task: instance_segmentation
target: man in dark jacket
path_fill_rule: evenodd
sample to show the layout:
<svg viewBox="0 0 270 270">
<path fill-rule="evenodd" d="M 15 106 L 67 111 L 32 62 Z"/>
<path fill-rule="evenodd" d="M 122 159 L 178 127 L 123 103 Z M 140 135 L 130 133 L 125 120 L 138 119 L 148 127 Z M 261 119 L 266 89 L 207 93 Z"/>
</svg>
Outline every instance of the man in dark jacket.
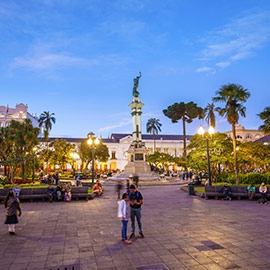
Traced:
<svg viewBox="0 0 270 270">
<path fill-rule="evenodd" d="M 144 238 L 143 231 L 142 233 L 141 214 L 141 206 L 143 203 L 143 197 L 141 193 L 136 189 L 135 185 L 131 184 L 133 185 L 130 185 L 130 191 L 128 192 L 130 205 L 130 209 L 131 225 L 131 232 L 130 239 L 135 237 L 135 218 L 136 216 L 139 232 L 139 237 Z"/>
<path fill-rule="evenodd" d="M 232 192 L 231 193 L 231 188 L 229 187 L 227 182 L 224 182 L 224 185 L 221 187 L 220 192 L 221 193 L 223 194 L 224 200 L 231 200 L 231 196 Z"/>
</svg>

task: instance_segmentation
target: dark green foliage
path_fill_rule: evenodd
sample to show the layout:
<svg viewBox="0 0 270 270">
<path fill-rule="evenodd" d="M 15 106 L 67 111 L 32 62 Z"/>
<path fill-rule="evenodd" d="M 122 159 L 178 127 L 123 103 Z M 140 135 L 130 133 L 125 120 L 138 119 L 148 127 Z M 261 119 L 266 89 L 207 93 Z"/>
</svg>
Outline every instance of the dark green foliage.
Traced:
<svg viewBox="0 0 270 270">
<path fill-rule="evenodd" d="M 239 175 L 239 180 L 241 184 L 246 185 L 252 183 L 255 185 L 260 185 L 263 181 L 266 185 L 270 185 L 270 172 L 265 173 L 251 172 L 252 173 L 240 174 Z M 216 179 L 216 183 L 224 183 L 225 181 L 233 185 L 235 184 L 235 174 L 232 172 L 228 173 L 222 173 L 218 175 Z"/>
</svg>

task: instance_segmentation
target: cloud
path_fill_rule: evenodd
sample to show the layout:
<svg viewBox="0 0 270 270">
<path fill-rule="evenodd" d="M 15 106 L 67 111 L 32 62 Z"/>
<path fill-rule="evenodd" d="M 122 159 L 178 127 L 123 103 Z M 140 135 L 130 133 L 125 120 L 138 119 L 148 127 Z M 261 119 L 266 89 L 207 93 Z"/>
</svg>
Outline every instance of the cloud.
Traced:
<svg viewBox="0 0 270 270">
<path fill-rule="evenodd" d="M 232 64 L 228 61 L 226 62 L 220 62 L 216 63 L 216 67 L 217 66 L 221 68 L 225 68 L 231 65 Z"/>
<path fill-rule="evenodd" d="M 125 118 L 127 119 L 123 119 L 123 121 L 116 124 L 104 127 L 99 129 L 98 132 L 107 132 L 111 130 L 114 130 L 118 128 L 122 128 L 121 127 L 130 125 L 132 122 L 132 118 Z"/>
<path fill-rule="evenodd" d="M 268 42 L 270 41 L 270 11 L 263 11 L 265 12 L 256 13 L 232 20 L 231 22 L 217 30 L 210 33 L 204 38 L 203 43 L 205 44 L 205 48 L 201 52 L 201 56 L 200 61 L 204 63 L 222 68 L 225 68 L 229 66 L 234 62 L 242 60 L 252 56 L 254 54 Z M 196 72 L 203 72 L 207 71 L 206 68 L 199 68 Z M 213 70 L 210 67 L 209 71 Z"/>
<path fill-rule="evenodd" d="M 213 69 L 209 67 L 203 67 L 199 68 L 195 71 L 200 73 L 203 72 L 209 72 Z"/>
<path fill-rule="evenodd" d="M 64 55 L 59 54 L 47 53 L 48 54 L 37 55 L 39 56 L 28 57 L 30 56 L 23 57 L 19 57 L 15 58 L 11 65 L 14 67 L 22 68 L 37 69 L 46 69 L 55 67 L 62 68 L 69 66 L 84 66 L 87 62 L 83 59 L 75 57 Z"/>
</svg>

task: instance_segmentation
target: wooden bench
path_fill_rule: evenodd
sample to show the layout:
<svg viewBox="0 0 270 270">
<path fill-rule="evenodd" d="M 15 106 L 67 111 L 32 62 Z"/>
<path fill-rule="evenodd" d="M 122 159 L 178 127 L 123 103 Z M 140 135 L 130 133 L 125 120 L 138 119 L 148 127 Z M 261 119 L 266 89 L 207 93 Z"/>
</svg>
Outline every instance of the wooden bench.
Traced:
<svg viewBox="0 0 270 270">
<path fill-rule="evenodd" d="M 248 195 L 247 186 L 230 186 L 232 194 L 231 197 L 239 200 L 244 199 L 248 199 Z M 220 192 L 221 186 L 205 186 L 205 199 L 214 198 L 216 199 L 223 198 L 223 194 L 221 193 Z M 261 196 L 259 192 L 259 187 L 256 187 L 256 192 L 254 195 L 254 199 L 259 199 Z M 270 187 L 268 187 L 267 192 L 267 198 L 270 198 Z"/>
<path fill-rule="evenodd" d="M 9 192 L 10 189 L 6 188 L 2 188 L 4 189 L 0 189 L 0 203 L 3 202 L 6 197 L 8 192 Z"/>
<path fill-rule="evenodd" d="M 41 200 L 43 201 L 48 200 L 47 188 L 21 188 L 20 195 L 20 199 L 21 201 L 25 201 L 29 200 L 32 201 L 37 200 Z M 87 200 L 92 199 L 98 195 L 94 194 L 96 193 L 88 194 L 88 187 L 72 187 L 72 191 L 71 192 L 72 196 L 72 200 L 76 200 L 83 199 Z M 6 188 L 4 189 L 0 189 L 0 201 L 3 202 L 7 194 L 10 189 Z"/>
</svg>

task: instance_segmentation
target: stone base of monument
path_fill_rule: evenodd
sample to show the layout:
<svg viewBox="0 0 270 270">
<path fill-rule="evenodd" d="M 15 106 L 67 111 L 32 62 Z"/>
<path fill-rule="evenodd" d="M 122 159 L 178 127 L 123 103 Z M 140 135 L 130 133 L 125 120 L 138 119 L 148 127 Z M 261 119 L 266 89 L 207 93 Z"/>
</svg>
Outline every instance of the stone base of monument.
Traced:
<svg viewBox="0 0 270 270">
<path fill-rule="evenodd" d="M 137 174 L 139 177 L 139 181 L 155 181 L 160 180 L 160 176 L 158 173 L 151 171 L 150 167 L 148 163 L 144 161 L 137 161 L 133 162 L 128 162 L 128 163 L 125 167 L 124 172 L 119 173 L 117 176 L 114 177 L 119 178 L 129 178 L 135 174 Z"/>
</svg>

